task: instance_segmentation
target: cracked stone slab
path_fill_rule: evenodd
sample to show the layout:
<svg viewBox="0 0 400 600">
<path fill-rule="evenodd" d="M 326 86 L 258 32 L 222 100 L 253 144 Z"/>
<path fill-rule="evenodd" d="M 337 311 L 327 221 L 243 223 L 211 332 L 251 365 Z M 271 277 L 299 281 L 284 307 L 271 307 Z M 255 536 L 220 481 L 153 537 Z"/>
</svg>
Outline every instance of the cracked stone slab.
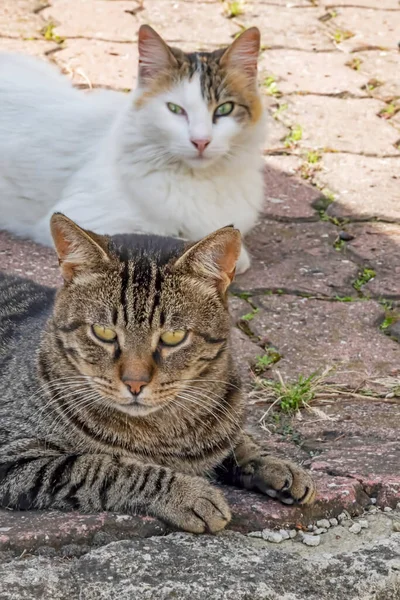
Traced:
<svg viewBox="0 0 400 600">
<path fill-rule="evenodd" d="M 399 41 L 400 19 L 400 11 L 393 11 L 377 10 L 379 3 L 375 3 L 374 10 L 363 10 L 361 15 L 355 1 L 353 6 L 343 7 L 338 11 L 338 16 L 331 21 L 333 27 L 338 30 L 353 32 L 354 37 L 346 41 L 346 49 L 356 49 L 364 45 L 375 46 L 383 48 L 396 49 Z M 400 8 L 397 4 L 396 9 Z"/>
<path fill-rule="evenodd" d="M 266 165 L 265 174 L 265 200 L 262 214 L 268 218 L 285 221 L 294 220 L 318 221 L 317 211 L 313 208 L 314 203 L 321 198 L 321 194 L 318 189 L 307 183 L 299 177 L 294 176 L 296 168 L 300 167 L 301 161 L 295 157 L 276 156 L 270 157 L 265 158 Z"/>
<path fill-rule="evenodd" d="M 347 441 L 347 446 L 343 444 L 340 448 L 324 452 L 312 461 L 311 469 L 315 471 L 329 472 L 333 476 L 350 477 L 360 482 L 368 496 L 377 498 L 377 505 L 383 507 L 387 506 L 395 508 L 400 499 L 400 478 L 398 466 L 400 462 L 400 448 L 398 442 L 386 443 L 379 446 L 370 444 L 357 446 L 356 451 L 353 445 Z"/>
<path fill-rule="evenodd" d="M 300 375 L 307 376 L 316 371 L 331 367 L 338 368 L 329 379 L 356 386 L 365 382 L 365 378 L 390 376 L 398 370 L 400 362 L 400 348 L 398 344 L 379 331 L 378 324 L 384 317 L 384 309 L 376 301 L 346 302 L 333 302 L 289 296 L 256 295 L 252 297 L 252 303 L 259 309 L 248 324 L 254 334 L 260 338 L 265 345 L 275 347 L 282 356 L 281 360 L 275 365 L 285 379 L 292 380 Z M 249 306 L 246 302 L 239 310 L 233 306 L 233 316 L 237 319 L 249 312 Z"/>
<path fill-rule="evenodd" d="M 40 14 L 34 14 L 34 10 L 40 3 L 36 0 L 14 0 L 11 2 L 3 0 L 0 4 L 0 43 L 2 42 L 1 37 L 24 38 L 41 38 L 40 31 L 44 24 L 44 20 Z"/>
<path fill-rule="evenodd" d="M 326 34 L 324 26 L 317 20 L 321 13 L 321 9 L 308 7 L 305 11 L 287 2 L 278 9 L 276 5 L 254 0 L 246 4 L 244 12 L 239 18 L 241 23 L 247 27 L 257 25 L 262 33 L 262 44 L 266 49 L 280 47 L 291 49 L 299 49 L 305 51 L 320 51 L 333 49 L 332 42 Z"/>
<path fill-rule="evenodd" d="M 296 543 L 288 542 L 290 550 L 283 553 L 280 548 L 273 548 L 265 542 L 233 534 L 199 537 L 183 534 L 175 534 L 150 540 L 121 541 L 93 551 L 79 559 L 67 560 L 31 557 L 6 563 L 0 566 L 0 600 L 40 599 L 45 600 L 164 600 L 175 598 L 182 600 L 274 600 L 278 598 L 285 600 L 372 600 L 395 600 L 399 579 L 396 569 L 400 561 L 400 534 L 393 534 L 387 538 L 369 542 L 355 551 L 336 553 L 333 557 L 320 551 L 309 551 L 308 560 L 296 551 Z"/>
<path fill-rule="evenodd" d="M 66 38 L 74 38 L 78 37 L 108 40 L 118 42 L 130 42 L 136 39 L 138 24 L 135 18 L 127 11 L 132 10 L 138 5 L 130 0 L 109 1 L 89 0 L 76 0 L 72 3 L 68 0 L 57 0 L 40 13 L 42 18 L 49 22 L 55 23 L 54 34 Z"/>
<path fill-rule="evenodd" d="M 47 60 L 47 55 L 49 55 L 60 48 L 60 46 L 54 42 L 42 40 L 23 40 L 16 38 L 0 38 L 0 52 L 16 53 L 39 57 Z"/>
<path fill-rule="evenodd" d="M 335 3 L 335 0 L 323 0 L 322 4 L 323 4 L 326 9 L 333 8 L 351 7 L 366 8 L 377 10 L 398 11 L 399 7 L 398 0 L 337 0 Z M 363 12 L 359 14 L 362 16 Z"/>
<path fill-rule="evenodd" d="M 35 552 L 45 547 L 58 551 L 70 546 L 86 549 L 91 546 L 104 545 L 121 539 L 146 538 L 164 535 L 172 530 L 166 524 L 154 518 L 110 513 L 84 514 L 77 512 L 65 513 L 57 511 L 36 511 L 24 512 L 0 510 L 0 552 L 10 552 L 17 555 L 23 552 Z M 360 483 L 351 477 L 332 477 L 317 471 L 314 475 L 318 488 L 316 503 L 312 507 L 290 506 L 284 505 L 268 497 L 242 490 L 224 487 L 222 490 L 230 505 L 233 517 L 228 529 L 244 533 L 261 530 L 265 528 L 303 528 L 321 518 L 334 517 L 346 510 L 353 516 L 361 514 L 365 506 L 369 505 L 369 498 L 364 492 Z"/>
<path fill-rule="evenodd" d="M 363 292 L 378 297 L 393 298 L 400 298 L 400 225 L 383 223 L 356 224 L 350 225 L 345 229 L 355 237 L 346 246 L 346 253 L 356 259 L 358 263 L 367 265 L 376 271 L 376 276 L 363 287 Z"/>
<path fill-rule="evenodd" d="M 136 43 L 124 43 L 106 42 L 98 40 L 70 39 L 63 46 L 61 50 L 54 55 L 54 60 L 61 68 L 70 73 L 74 84 L 88 86 L 88 81 L 94 87 L 103 86 L 120 90 L 133 88 L 137 79 L 138 53 Z"/>
<path fill-rule="evenodd" d="M 44 285 L 55 287 L 61 284 L 61 280 L 57 258 L 55 252 L 52 248 L 45 247 L 28 240 L 17 238 L 5 231 L 0 231 L 0 270 L 6 273 L 28 278 Z"/>
<path fill-rule="evenodd" d="M 338 194 L 338 200 L 328 207 L 327 214 L 332 216 L 357 220 L 367 220 L 373 218 L 379 218 L 392 221 L 400 219 L 399 190 L 399 177 L 400 157 L 382 159 L 363 156 L 339 154 L 325 154 L 322 159 L 322 170 L 316 173 L 315 179 L 318 184 L 325 186 Z"/>
<path fill-rule="evenodd" d="M 259 63 L 259 70 L 262 80 L 267 76 L 275 75 L 277 88 L 283 94 L 299 93 L 304 94 L 310 93 L 321 95 L 338 94 L 346 92 L 356 96 L 365 96 L 365 92 L 360 88 L 367 83 L 369 77 L 361 71 L 352 71 L 345 64 L 350 58 L 341 52 L 324 53 L 299 51 L 288 49 L 265 51 L 261 56 Z"/>
<path fill-rule="evenodd" d="M 375 99 L 353 99 L 349 98 L 344 101 L 340 98 L 330 97 L 320 97 L 312 96 L 291 96 L 288 100 L 289 105 L 285 115 L 285 123 L 288 119 L 292 125 L 300 124 L 302 128 L 302 138 L 298 143 L 299 147 L 326 148 L 340 152 L 367 153 L 382 155 L 389 154 L 400 154 L 395 145 L 399 138 L 398 132 L 386 121 L 378 117 L 378 112 L 386 105 Z M 366 119 L 369 124 L 366 128 Z"/>
<path fill-rule="evenodd" d="M 246 273 L 236 278 L 234 288 L 240 290 L 294 290 L 299 293 L 324 295 L 329 296 L 352 294 L 351 282 L 355 279 L 358 269 L 356 265 L 336 251 L 333 246 L 337 233 L 330 224 L 321 222 L 311 223 L 280 223 L 263 220 L 247 238 L 247 244 L 253 259 L 252 268 Z"/>
<path fill-rule="evenodd" d="M 400 83 L 398 75 L 399 67 L 399 54 L 397 50 L 390 52 L 385 51 L 367 52 L 358 52 L 355 56 L 356 59 L 360 59 L 361 63 L 357 72 L 364 76 L 366 76 L 368 80 L 372 79 L 376 79 L 382 84 L 370 92 L 373 96 L 389 100 L 393 97 L 400 97 Z"/>
<path fill-rule="evenodd" d="M 170 44 L 174 44 L 186 51 L 215 49 L 229 45 L 234 37 L 240 30 L 240 26 L 231 19 L 223 17 L 223 5 L 219 2 L 210 3 L 206 5 L 196 2 L 178 2 L 174 0 L 145 0 L 144 9 L 137 14 L 138 22 L 151 24 Z"/>
</svg>

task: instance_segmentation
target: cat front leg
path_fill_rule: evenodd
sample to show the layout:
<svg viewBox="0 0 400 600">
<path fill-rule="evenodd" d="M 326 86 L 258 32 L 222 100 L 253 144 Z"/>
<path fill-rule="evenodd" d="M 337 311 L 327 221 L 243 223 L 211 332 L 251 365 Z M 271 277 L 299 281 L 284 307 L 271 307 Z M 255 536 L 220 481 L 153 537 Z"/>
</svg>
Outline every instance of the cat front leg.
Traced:
<svg viewBox="0 0 400 600">
<path fill-rule="evenodd" d="M 42 447 L 34 440 L 30 448 L 21 453 L 0 452 L 0 507 L 19 510 L 42 509 L 79 510 L 83 512 L 113 511 L 133 514 L 144 513 L 158 517 L 179 528 L 193 533 L 216 532 L 224 528 L 231 519 L 230 510 L 221 492 L 204 479 L 179 473 L 164 467 L 121 458 L 109 455 L 69 454 L 51 454 L 44 443 Z"/>
<path fill-rule="evenodd" d="M 248 434 L 243 434 L 233 452 L 216 469 L 217 478 L 223 483 L 260 492 L 277 499 L 286 504 L 310 504 L 314 501 L 316 493 L 316 487 L 309 473 L 294 463 L 270 455 L 256 444 Z"/>
</svg>

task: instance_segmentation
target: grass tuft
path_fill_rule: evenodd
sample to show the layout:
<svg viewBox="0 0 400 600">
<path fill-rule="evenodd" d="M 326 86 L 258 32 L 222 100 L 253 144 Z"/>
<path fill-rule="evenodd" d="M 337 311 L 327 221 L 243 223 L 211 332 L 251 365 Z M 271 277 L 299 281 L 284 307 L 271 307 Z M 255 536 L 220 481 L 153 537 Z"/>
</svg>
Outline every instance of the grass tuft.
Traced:
<svg viewBox="0 0 400 600">
<path fill-rule="evenodd" d="M 360 292 L 363 286 L 367 284 L 370 281 L 376 276 L 376 274 L 375 270 L 370 268 L 364 267 L 362 271 L 359 274 L 358 278 L 353 282 L 353 286 L 356 291 Z"/>
</svg>

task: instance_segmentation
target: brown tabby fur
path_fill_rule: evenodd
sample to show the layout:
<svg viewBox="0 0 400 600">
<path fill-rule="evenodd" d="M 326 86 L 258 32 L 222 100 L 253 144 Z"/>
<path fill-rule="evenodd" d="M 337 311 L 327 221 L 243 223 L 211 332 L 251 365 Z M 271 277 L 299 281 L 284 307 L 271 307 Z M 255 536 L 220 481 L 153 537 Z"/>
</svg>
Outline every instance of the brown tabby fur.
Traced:
<svg viewBox="0 0 400 600">
<path fill-rule="evenodd" d="M 59 213 L 52 217 L 52 231 L 65 283 L 58 293 L 33 283 L 4 275 L 0 277 L 0 379 L 2 394 L 0 401 L 0 506 L 16 509 L 77 509 L 84 511 L 146 512 L 191 532 L 218 531 L 230 521 L 230 510 L 221 492 L 210 483 L 209 478 L 265 493 L 287 502 L 309 503 L 314 499 L 315 487 L 308 473 L 291 463 L 268 456 L 242 431 L 243 411 L 240 384 L 231 356 L 229 337 L 230 324 L 226 296 L 240 248 L 240 232 L 228 226 L 187 249 L 181 241 L 151 236 L 118 236 L 112 240 L 83 230 Z M 160 336 L 164 331 L 186 329 L 187 337 L 176 347 L 162 345 Z M 103 342 L 96 338 L 91 327 L 98 323 L 117 332 L 117 342 Z M 139 395 L 132 394 L 122 381 L 127 379 L 144 384 Z"/>
</svg>

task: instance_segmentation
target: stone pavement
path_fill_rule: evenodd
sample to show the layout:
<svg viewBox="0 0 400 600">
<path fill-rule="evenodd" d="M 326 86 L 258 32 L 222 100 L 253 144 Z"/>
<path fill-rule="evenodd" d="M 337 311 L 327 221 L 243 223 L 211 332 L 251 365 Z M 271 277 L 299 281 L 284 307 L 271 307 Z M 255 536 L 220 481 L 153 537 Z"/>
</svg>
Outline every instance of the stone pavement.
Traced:
<svg viewBox="0 0 400 600">
<path fill-rule="evenodd" d="M 362 513 L 365 507 L 395 508 L 400 500 L 400 169 L 400 4 L 398 0 L 253 0 L 235 2 L 212 0 L 0 0 L 0 50 L 29 53 L 56 63 L 81 88 L 104 86 L 124 91 L 134 86 L 137 59 L 136 36 L 139 25 L 148 22 L 170 42 L 186 49 L 219 48 L 245 27 L 257 24 L 261 30 L 260 84 L 270 116 L 265 149 L 265 204 L 260 224 L 246 242 L 254 258 L 252 270 L 235 281 L 231 300 L 235 347 L 248 394 L 249 426 L 261 441 L 277 453 L 301 461 L 313 470 L 319 483 L 318 501 L 312 509 L 288 508 L 255 495 L 228 491 L 234 514 L 231 529 L 237 532 L 213 539 L 173 534 L 162 539 L 168 529 L 157 521 L 138 517 L 0 513 L 0 547 L 5 563 L 0 580 L 0 600 L 11 598 L 234 598 L 316 598 L 400 598 L 395 578 L 400 568 L 399 536 L 388 531 L 381 539 L 351 546 L 328 561 L 336 536 L 321 535 L 325 563 L 309 554 L 306 572 L 302 572 L 304 544 L 288 541 L 291 575 L 283 582 L 281 545 L 272 551 L 269 543 L 244 538 L 242 533 L 270 528 L 304 529 L 324 517 L 335 518 L 345 510 L 353 517 Z M 60 282 L 53 252 L 0 232 L 0 268 L 55 286 Z M 279 402 L 271 408 L 270 382 L 292 382 L 332 368 L 319 385 L 309 409 L 291 416 L 279 410 Z M 198 579 L 209 575 L 221 585 L 211 592 Z M 333 591 L 329 581 L 348 569 L 348 576 Z M 154 570 L 150 578 L 141 564 L 147 560 Z M 320 586 L 314 587 L 309 574 L 314 570 Z M 133 560 L 141 563 L 129 571 L 127 563 Z M 214 568 L 215 561 L 227 567 L 225 572 Z M 104 582 L 99 589 L 91 570 Z M 359 587 L 368 570 L 368 585 Z M 183 561 L 186 550 L 193 563 Z M 51 568 L 51 582 L 44 583 Z M 106 580 L 115 583 L 113 592 Z"/>
</svg>

